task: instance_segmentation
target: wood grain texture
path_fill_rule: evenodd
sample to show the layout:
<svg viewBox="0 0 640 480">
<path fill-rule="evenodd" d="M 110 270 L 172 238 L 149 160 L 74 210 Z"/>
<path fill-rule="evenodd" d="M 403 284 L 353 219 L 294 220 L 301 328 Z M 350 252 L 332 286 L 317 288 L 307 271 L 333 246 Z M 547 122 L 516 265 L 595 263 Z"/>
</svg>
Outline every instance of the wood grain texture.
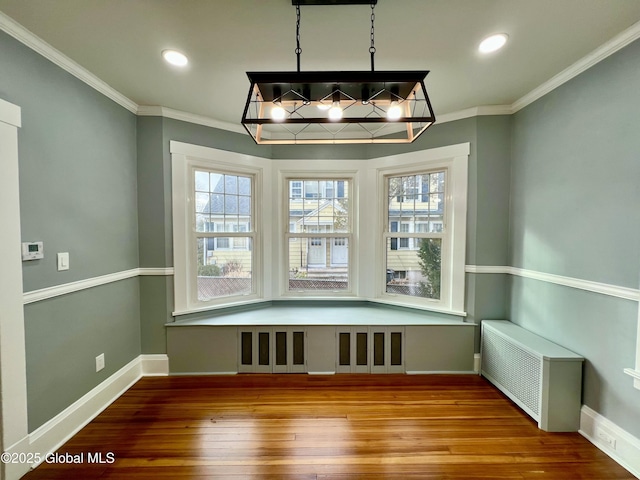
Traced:
<svg viewBox="0 0 640 480">
<path fill-rule="evenodd" d="M 322 376 L 265 374 L 261 375 L 143 378 L 59 450 L 63 454 L 84 454 L 84 462 L 77 465 L 45 463 L 24 477 L 28 480 L 79 479 L 354 479 L 584 479 L 603 480 L 636 478 L 576 433 L 550 433 L 539 430 L 532 420 L 483 378 L 472 375 L 346 375 Z M 100 452 L 104 458 L 112 451 L 116 462 L 110 464 L 89 464 L 86 456 Z"/>
</svg>

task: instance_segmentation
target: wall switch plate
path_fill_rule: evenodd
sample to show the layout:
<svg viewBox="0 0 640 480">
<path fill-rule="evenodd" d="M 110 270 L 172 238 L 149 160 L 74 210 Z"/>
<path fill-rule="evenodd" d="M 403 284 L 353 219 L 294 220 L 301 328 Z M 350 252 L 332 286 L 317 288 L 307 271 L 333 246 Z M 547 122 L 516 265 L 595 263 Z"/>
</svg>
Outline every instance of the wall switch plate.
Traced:
<svg viewBox="0 0 640 480">
<path fill-rule="evenodd" d="M 69 253 L 67 252 L 57 253 L 57 269 L 58 271 L 69 270 Z"/>
<path fill-rule="evenodd" d="M 98 355 L 95 360 L 96 360 L 96 372 L 98 372 L 101 370 L 105 368 L 105 357 L 103 352 L 102 354 Z"/>
</svg>

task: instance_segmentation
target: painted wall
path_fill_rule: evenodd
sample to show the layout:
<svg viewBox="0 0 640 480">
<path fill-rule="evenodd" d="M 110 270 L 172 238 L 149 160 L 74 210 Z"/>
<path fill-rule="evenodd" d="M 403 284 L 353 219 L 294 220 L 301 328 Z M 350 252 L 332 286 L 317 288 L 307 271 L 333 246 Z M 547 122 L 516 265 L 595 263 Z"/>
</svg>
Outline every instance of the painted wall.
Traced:
<svg viewBox="0 0 640 480">
<path fill-rule="evenodd" d="M 640 164 L 638 160 L 640 113 L 640 41 L 636 41 L 514 115 L 513 122 L 512 153 L 510 263 L 516 267 L 637 289 L 639 285 L 640 263 Z M 510 317 L 516 323 L 585 356 L 583 403 L 640 438 L 640 397 L 630 377 L 623 373 L 623 368 L 634 367 L 638 303 L 520 278 L 512 278 L 510 290 Z"/>
<path fill-rule="evenodd" d="M 172 262 L 169 140 L 175 140 L 273 159 L 366 159 L 470 141 L 469 195 L 467 264 L 506 265 L 637 288 L 640 270 L 639 165 L 640 137 L 636 134 L 639 123 L 640 41 L 631 45 L 511 117 L 478 117 L 435 125 L 414 144 L 405 146 L 332 146 L 312 147 L 256 146 L 248 136 L 156 116 L 138 118 L 13 39 L 0 32 L 0 97 L 22 107 L 23 127 L 20 131 L 20 178 L 23 239 L 45 241 L 46 259 L 24 265 L 24 289 L 28 291 L 138 267 L 170 267 Z M 172 319 L 172 276 L 132 279 L 29 305 L 25 309 L 29 426 L 33 430 L 140 353 L 166 353 L 165 323 Z M 636 391 L 622 369 L 633 365 L 637 303 L 501 275 L 467 275 L 467 307 L 469 321 L 505 317 L 586 356 L 584 403 L 640 437 L 640 419 Z M 71 270 L 62 273 L 55 270 L 55 252 L 71 252 Z M 97 375 L 93 370 L 95 355 L 105 352 L 108 367 Z"/>
<path fill-rule="evenodd" d="M 23 285 L 26 292 L 138 267 L 138 235 L 136 145 L 136 117 L 107 98 L 4 33 L 0 31 L 0 97 L 22 108 L 22 127 L 19 131 L 20 204 L 22 237 L 24 241 L 44 240 L 45 259 L 23 263 Z M 138 279 L 131 279 L 25 306 L 25 322 L 29 431 L 34 430 L 140 354 L 140 332 Z M 70 252 L 70 270 L 58 272 L 56 266 L 56 252 Z M 95 356 L 105 352 L 106 369 L 95 373 Z"/>
<path fill-rule="evenodd" d="M 367 159 L 467 142 L 471 143 L 469 171 L 469 207 L 467 223 L 467 263 L 485 265 L 507 264 L 510 129 L 510 116 L 471 118 L 435 125 L 415 143 L 401 147 L 388 145 L 284 146 L 256 146 L 248 136 L 161 117 L 139 117 L 138 122 L 138 147 L 140 242 L 140 259 L 142 267 L 163 267 L 172 265 L 171 228 L 171 176 L 169 144 L 172 140 L 264 157 L 266 162 L 270 159 L 288 159 L 293 157 L 310 160 L 344 158 Z M 166 353 L 166 340 L 165 323 L 172 320 L 171 313 L 173 307 L 172 278 L 141 277 L 141 312 L 143 353 Z M 476 322 L 484 318 L 506 318 L 506 279 L 504 275 L 481 275 L 467 274 L 467 301 L 468 320 Z"/>
<path fill-rule="evenodd" d="M 138 267 L 136 142 L 135 116 L 71 75 L 0 31 L 0 97 L 22 107 L 23 128 L 19 131 L 21 225 L 23 240 L 44 240 L 45 259 L 24 263 L 23 275 L 25 292 Z M 56 252 L 69 252 L 71 269 L 62 273 L 56 270 Z"/>
<path fill-rule="evenodd" d="M 77 400 L 140 355 L 139 287 L 137 278 L 124 280 L 31 304 L 25 308 L 28 415 L 29 431 L 33 431 Z M 105 354 L 105 370 L 95 372 L 95 357 L 101 353 Z"/>
</svg>

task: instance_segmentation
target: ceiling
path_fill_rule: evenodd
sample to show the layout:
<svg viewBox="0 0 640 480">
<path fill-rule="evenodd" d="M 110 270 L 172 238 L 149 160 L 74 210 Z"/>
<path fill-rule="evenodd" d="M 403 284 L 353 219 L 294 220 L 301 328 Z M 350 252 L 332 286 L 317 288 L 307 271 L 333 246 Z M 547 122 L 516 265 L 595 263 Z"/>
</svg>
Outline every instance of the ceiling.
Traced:
<svg viewBox="0 0 640 480">
<path fill-rule="evenodd" d="M 246 71 L 295 71 L 295 9 L 289 0 L 0 0 L 0 10 L 137 104 L 161 106 L 238 125 L 249 88 Z M 640 0 L 379 0 L 375 12 L 376 70 L 431 70 L 425 81 L 437 116 L 479 106 L 510 105 L 640 20 Z M 370 7 L 366 5 L 301 6 L 302 70 L 370 70 Z M 482 56 L 477 51 L 478 44 L 487 35 L 500 32 L 509 34 L 509 42 L 503 50 Z M 161 51 L 171 47 L 187 54 L 191 63 L 184 69 L 168 66 L 161 57 Z"/>
</svg>

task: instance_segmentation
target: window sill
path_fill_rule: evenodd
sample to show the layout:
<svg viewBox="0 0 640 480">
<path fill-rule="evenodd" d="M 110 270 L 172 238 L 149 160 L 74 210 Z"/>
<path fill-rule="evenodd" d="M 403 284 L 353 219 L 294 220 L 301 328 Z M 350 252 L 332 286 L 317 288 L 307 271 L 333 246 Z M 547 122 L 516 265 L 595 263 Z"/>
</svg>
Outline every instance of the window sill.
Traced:
<svg viewBox="0 0 640 480">
<path fill-rule="evenodd" d="M 454 310 L 436 306 L 424 305 L 419 304 L 409 303 L 387 299 L 378 298 L 370 300 L 371 302 L 386 305 L 420 311 L 424 311 L 456 316 L 461 317 L 466 317 L 468 312 Z"/>
<path fill-rule="evenodd" d="M 186 315 L 190 315 L 213 311 L 227 310 L 245 306 L 258 305 L 264 303 L 271 303 L 261 298 L 252 298 L 254 299 L 241 300 L 220 304 L 204 306 L 202 307 L 180 310 L 172 312 L 172 317 L 178 317 Z"/>
<path fill-rule="evenodd" d="M 401 325 L 410 326 L 433 325 L 451 325 L 475 327 L 475 324 L 465 322 L 463 316 L 443 315 L 439 311 L 431 315 L 420 309 L 412 308 L 403 308 L 378 302 L 355 301 L 347 302 L 306 302 L 277 301 L 255 303 L 246 306 L 253 308 L 240 309 L 236 307 L 219 308 L 212 311 L 209 316 L 179 320 L 165 325 L 169 327 L 196 326 L 235 326 L 258 325 L 270 326 L 303 325 L 307 326 L 370 325 Z"/>
</svg>

